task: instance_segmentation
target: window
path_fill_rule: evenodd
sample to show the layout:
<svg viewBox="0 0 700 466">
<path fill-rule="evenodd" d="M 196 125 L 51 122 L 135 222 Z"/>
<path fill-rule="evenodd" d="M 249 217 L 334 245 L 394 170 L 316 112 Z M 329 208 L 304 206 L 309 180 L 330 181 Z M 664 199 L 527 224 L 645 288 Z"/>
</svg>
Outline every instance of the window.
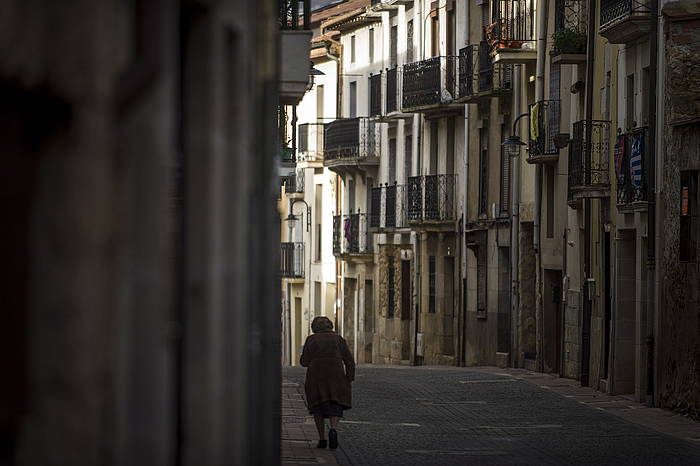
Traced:
<svg viewBox="0 0 700 466">
<path fill-rule="evenodd" d="M 407 44 L 406 59 L 406 63 L 411 63 L 414 59 L 414 50 L 413 27 L 413 20 L 409 20 L 407 23 Z"/>
<path fill-rule="evenodd" d="M 635 114 L 635 88 L 634 90 L 635 83 L 634 74 L 632 74 L 627 76 L 626 81 L 626 121 L 625 123 L 627 130 L 631 130 L 634 126 Z"/>
<path fill-rule="evenodd" d="M 352 81 L 354 82 L 350 82 L 349 103 L 349 117 L 354 119 L 357 115 L 357 85 L 356 81 Z"/>
<path fill-rule="evenodd" d="M 354 213 L 355 209 L 355 184 L 353 179 L 349 179 L 348 182 L 348 213 Z"/>
<path fill-rule="evenodd" d="M 436 266 L 435 256 L 429 256 L 429 307 L 428 309 L 429 313 L 436 313 Z"/>
<path fill-rule="evenodd" d="M 488 211 L 488 129 L 485 124 L 484 127 L 479 129 L 479 198 L 479 215 L 487 215 Z"/>
<path fill-rule="evenodd" d="M 394 318 L 395 298 L 395 268 L 394 259 L 393 255 L 388 257 L 387 274 L 387 318 Z"/>
<path fill-rule="evenodd" d="M 454 174 L 454 167 L 455 145 L 455 118 L 447 118 L 447 154 L 446 167 L 445 174 Z"/>
<path fill-rule="evenodd" d="M 352 35 L 350 39 L 351 39 L 350 50 L 350 59 L 351 63 L 355 63 L 356 57 L 355 49 L 356 43 L 356 39 L 355 35 Z"/>
<path fill-rule="evenodd" d="M 431 11 L 431 54 L 433 57 L 440 56 L 440 51 L 439 44 L 440 40 L 439 17 L 437 6 L 435 6 L 435 9 Z"/>
<path fill-rule="evenodd" d="M 486 318 L 487 314 L 487 257 L 486 244 L 481 244 L 477 250 L 477 318 Z"/>
<path fill-rule="evenodd" d="M 648 124 L 649 116 L 649 106 L 650 84 L 650 71 L 649 67 L 645 67 L 642 71 L 642 91 L 641 114 L 642 126 L 646 126 Z"/>
<path fill-rule="evenodd" d="M 397 66 L 398 60 L 397 61 L 398 37 L 398 30 L 397 26 L 392 26 L 390 32 L 390 67 L 394 67 Z"/>
<path fill-rule="evenodd" d="M 500 166 L 501 173 L 500 180 L 501 184 L 499 204 L 501 213 L 506 214 L 510 212 L 511 189 L 511 159 L 507 151 L 504 147 L 501 147 L 500 155 L 501 157 L 501 168 Z M 506 121 L 502 126 L 501 133 L 506 135 L 510 127 L 509 121 Z"/>
<path fill-rule="evenodd" d="M 549 165 L 545 167 L 545 172 L 547 187 L 547 198 L 546 202 L 547 208 L 547 213 L 546 238 L 554 238 L 554 220 L 555 215 L 554 208 L 554 187 L 555 179 L 554 168 Z"/>
<path fill-rule="evenodd" d="M 395 137 L 389 140 L 389 162 L 388 177 L 388 181 L 391 185 L 397 181 L 396 174 L 396 154 L 397 148 L 396 141 Z"/>
<path fill-rule="evenodd" d="M 412 138 L 410 134 L 405 137 L 404 154 L 404 179 L 406 184 L 408 181 L 408 177 L 412 175 Z"/>
<path fill-rule="evenodd" d="M 315 244 L 315 261 L 321 261 L 322 257 L 322 222 L 323 202 L 322 204 L 323 196 L 323 184 L 316 184 L 315 189 L 315 204 L 314 206 L 315 226 L 314 230 L 315 234 L 314 240 Z"/>
<path fill-rule="evenodd" d="M 429 174 L 437 174 L 438 152 L 438 120 L 432 120 L 430 123 L 430 153 Z"/>
<path fill-rule="evenodd" d="M 681 171 L 680 200 L 680 237 L 679 260 L 683 262 L 697 262 L 698 234 L 698 170 L 690 170 L 688 171 Z"/>
<path fill-rule="evenodd" d="M 317 103 L 316 107 L 317 119 L 322 121 L 324 113 L 324 85 L 317 85 L 317 99 L 316 103 Z"/>
<path fill-rule="evenodd" d="M 374 62 L 374 29 L 370 27 L 369 32 L 369 41 L 368 39 L 369 45 L 369 62 L 370 64 Z"/>
</svg>

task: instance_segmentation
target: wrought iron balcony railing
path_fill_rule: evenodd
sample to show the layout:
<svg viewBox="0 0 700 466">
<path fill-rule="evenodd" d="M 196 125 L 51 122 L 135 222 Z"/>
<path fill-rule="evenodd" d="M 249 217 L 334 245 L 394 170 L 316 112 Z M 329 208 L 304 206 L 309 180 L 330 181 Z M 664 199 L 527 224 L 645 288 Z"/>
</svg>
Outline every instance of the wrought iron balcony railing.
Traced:
<svg viewBox="0 0 700 466">
<path fill-rule="evenodd" d="M 610 154 L 610 121 L 590 120 L 584 120 L 573 123 L 573 137 L 570 144 L 569 154 L 568 179 L 569 197 L 570 201 L 588 197 L 608 197 L 610 186 L 609 162 Z"/>
<path fill-rule="evenodd" d="M 409 177 L 407 191 L 408 219 L 409 223 L 436 222 L 448 222 L 456 220 L 456 175 L 424 175 L 420 176 Z"/>
<path fill-rule="evenodd" d="M 369 104 L 370 112 L 370 116 L 380 116 L 382 113 L 382 97 L 381 93 L 382 87 L 382 74 L 381 72 L 378 74 L 370 75 L 369 79 L 370 101 L 370 106 Z"/>
<path fill-rule="evenodd" d="M 281 276 L 284 278 L 304 278 L 304 243 L 298 242 L 283 242 L 281 245 Z"/>
<path fill-rule="evenodd" d="M 386 184 L 383 186 L 373 187 L 371 194 L 371 205 L 370 228 L 378 230 L 386 230 L 398 228 L 404 228 L 408 226 L 407 197 L 406 185 Z"/>
<path fill-rule="evenodd" d="M 600 31 L 602 32 L 609 28 L 634 16 L 648 17 L 651 12 L 650 4 L 649 0 L 601 0 L 600 9 Z"/>
<path fill-rule="evenodd" d="M 587 0 L 556 0 L 555 13 L 555 23 L 554 32 L 552 36 L 553 42 L 553 54 L 572 54 L 585 53 L 587 44 Z"/>
<path fill-rule="evenodd" d="M 534 48 L 536 38 L 535 21 L 535 0 L 494 0 L 492 8 L 493 22 L 484 29 L 491 49 L 511 49 Z"/>
<path fill-rule="evenodd" d="M 371 254 L 373 251 L 372 235 L 369 229 L 367 214 L 358 212 L 353 214 L 337 215 L 333 216 L 333 251 L 334 255 L 358 254 L 356 255 Z"/>
<path fill-rule="evenodd" d="M 398 111 L 398 107 L 400 86 L 398 86 L 399 79 L 398 78 L 399 74 L 398 67 L 394 67 L 386 70 L 386 112 L 387 114 Z"/>
<path fill-rule="evenodd" d="M 304 193 L 304 169 L 300 168 L 296 168 L 294 171 L 290 172 L 286 178 L 285 189 L 285 194 L 300 193 Z"/>
<path fill-rule="evenodd" d="M 278 0 L 279 17 L 278 19 L 281 30 L 291 30 L 308 29 L 309 25 L 308 20 L 304 23 L 300 23 L 300 11 L 303 19 L 303 10 L 310 9 L 310 4 L 311 0 Z"/>
<path fill-rule="evenodd" d="M 324 162 L 346 159 L 361 159 L 378 158 L 380 153 L 380 124 L 365 117 L 358 117 L 338 120 L 325 124 L 324 135 Z"/>
<path fill-rule="evenodd" d="M 512 65 L 499 63 L 493 64 L 490 47 L 486 40 L 478 44 L 472 44 L 460 50 L 459 59 L 459 99 L 466 99 L 506 94 L 511 91 L 512 81 Z"/>
<path fill-rule="evenodd" d="M 543 157 L 556 156 L 560 153 L 555 144 L 555 138 L 560 132 L 560 100 L 546 100 L 531 104 L 529 107 L 530 120 L 529 133 L 529 148 L 528 161 L 532 162 L 545 161 Z"/>
<path fill-rule="evenodd" d="M 455 97 L 456 72 L 457 58 L 453 56 L 434 57 L 403 65 L 402 80 L 402 109 L 405 111 L 429 106 L 433 106 L 452 101 Z"/>
<path fill-rule="evenodd" d="M 322 161 L 324 150 L 324 123 L 306 123 L 298 125 L 298 161 Z"/>
<path fill-rule="evenodd" d="M 289 164 L 293 164 L 296 162 L 296 158 L 294 154 L 295 153 L 294 148 L 288 147 L 284 147 L 284 146 L 280 148 L 280 158 L 282 163 Z"/>
<path fill-rule="evenodd" d="M 617 206 L 624 206 L 629 204 L 647 201 L 647 182 L 645 168 L 648 159 L 646 145 L 648 134 L 648 128 L 643 127 L 626 134 L 621 134 L 617 136 L 614 152 L 614 160 L 617 183 Z"/>
</svg>

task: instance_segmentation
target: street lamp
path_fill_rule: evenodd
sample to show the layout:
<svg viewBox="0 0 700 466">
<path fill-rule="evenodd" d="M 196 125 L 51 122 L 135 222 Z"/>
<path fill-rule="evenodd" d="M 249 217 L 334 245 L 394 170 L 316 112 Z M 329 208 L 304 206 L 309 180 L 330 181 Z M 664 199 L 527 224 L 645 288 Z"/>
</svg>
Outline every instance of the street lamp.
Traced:
<svg viewBox="0 0 700 466">
<path fill-rule="evenodd" d="M 310 207 L 307 202 L 303 199 L 295 199 L 291 202 L 288 216 L 285 219 L 285 221 L 289 222 L 290 227 L 293 228 L 295 227 L 295 222 L 297 221 L 297 217 L 293 213 L 293 208 L 296 203 L 299 202 L 303 203 L 306 207 L 306 219 L 307 217 L 306 226 L 306 231 L 309 232 L 310 226 L 310 218 L 311 214 Z"/>
<path fill-rule="evenodd" d="M 529 113 L 523 113 L 516 118 L 513 125 L 512 135 L 507 138 L 501 145 L 506 148 L 507 152 L 511 157 L 515 157 L 519 156 L 521 147 L 528 145 L 522 141 L 520 137 L 516 135 L 517 124 L 521 118 L 525 117 L 529 117 Z"/>
<path fill-rule="evenodd" d="M 306 90 L 309 91 L 312 89 L 315 83 L 315 76 L 320 76 L 325 75 L 325 73 L 317 69 L 313 66 L 313 62 L 310 63 L 309 79 Z"/>
</svg>

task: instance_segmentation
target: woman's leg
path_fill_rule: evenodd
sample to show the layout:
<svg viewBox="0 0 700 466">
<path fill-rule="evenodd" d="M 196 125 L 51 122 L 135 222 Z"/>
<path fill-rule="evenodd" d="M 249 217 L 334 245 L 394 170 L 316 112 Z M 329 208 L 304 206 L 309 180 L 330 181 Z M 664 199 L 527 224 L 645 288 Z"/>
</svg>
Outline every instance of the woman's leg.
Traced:
<svg viewBox="0 0 700 466">
<path fill-rule="evenodd" d="M 330 416 L 330 427 L 333 429 L 335 429 L 339 423 L 340 417 L 336 416 Z"/>
<path fill-rule="evenodd" d="M 315 414 L 314 417 L 315 422 L 319 436 L 319 440 L 325 440 L 325 427 L 324 416 Z"/>
</svg>

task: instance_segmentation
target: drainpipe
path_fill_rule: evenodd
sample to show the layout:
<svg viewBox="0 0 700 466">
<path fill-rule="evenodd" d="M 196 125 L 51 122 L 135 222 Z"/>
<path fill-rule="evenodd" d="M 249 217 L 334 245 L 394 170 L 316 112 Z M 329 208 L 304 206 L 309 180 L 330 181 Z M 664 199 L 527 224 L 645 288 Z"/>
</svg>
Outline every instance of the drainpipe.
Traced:
<svg viewBox="0 0 700 466">
<path fill-rule="evenodd" d="M 659 5 L 658 0 L 651 0 L 650 62 L 650 72 L 649 95 L 644 97 L 649 98 L 649 120 L 648 141 L 645 164 L 648 202 L 647 221 L 647 321 L 647 375 L 646 404 L 653 407 L 655 403 L 654 377 L 655 362 L 654 357 L 655 351 L 654 324 L 656 316 L 655 300 L 656 236 L 656 216 L 655 212 L 656 194 L 656 176 L 657 130 L 657 74 L 659 58 Z"/>
<path fill-rule="evenodd" d="M 541 164 L 537 164 L 535 175 L 535 205 L 533 246 L 535 251 L 536 261 L 536 349 L 537 357 L 536 362 L 538 371 L 544 371 L 543 344 L 543 314 L 542 291 L 542 269 L 541 262 L 540 229 L 542 194 L 542 175 L 543 169 Z M 544 98 L 544 75 L 546 55 L 547 21 L 548 0 L 539 0 L 537 11 L 538 36 L 537 41 L 536 79 L 535 84 L 535 102 L 541 102 Z"/>
<path fill-rule="evenodd" d="M 519 363 L 518 355 L 519 315 L 520 308 L 519 305 L 519 217 L 520 195 L 520 167 L 521 161 L 519 156 L 512 158 L 511 203 L 511 313 L 510 317 L 511 327 L 510 363 L 512 367 L 518 367 Z M 521 65 L 514 65 L 513 83 L 514 105 L 513 109 L 516 116 L 521 114 Z"/>
<path fill-rule="evenodd" d="M 463 294 L 460 304 L 466 304 L 466 298 L 467 290 L 465 285 L 467 268 L 466 265 L 467 249 L 466 244 L 466 227 L 468 219 L 469 193 L 469 121 L 468 104 L 464 104 L 464 171 L 463 181 L 464 189 L 464 202 L 462 228 L 463 226 L 462 237 L 461 259 L 462 265 L 462 274 L 460 282 Z M 461 359 L 462 365 L 466 365 L 466 337 L 467 327 L 466 308 L 464 308 L 460 314 L 462 321 L 462 340 L 460 345 Z M 464 46 L 469 46 L 470 18 L 470 2 L 464 2 L 465 11 L 464 40 Z"/>
</svg>

